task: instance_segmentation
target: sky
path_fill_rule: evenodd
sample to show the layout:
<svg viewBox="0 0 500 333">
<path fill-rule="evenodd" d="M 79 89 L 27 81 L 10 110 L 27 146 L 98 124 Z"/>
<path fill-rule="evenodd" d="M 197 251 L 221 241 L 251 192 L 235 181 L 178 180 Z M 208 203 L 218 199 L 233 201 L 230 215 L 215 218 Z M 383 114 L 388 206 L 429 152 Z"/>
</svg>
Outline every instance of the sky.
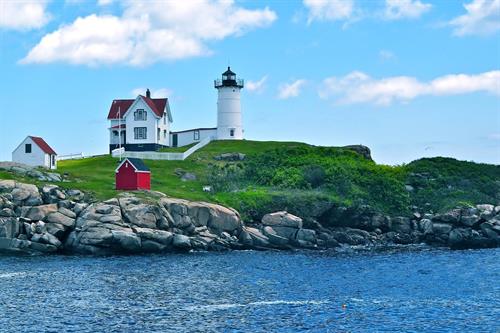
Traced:
<svg viewBox="0 0 500 333">
<path fill-rule="evenodd" d="M 168 97 L 173 117 L 173 130 L 216 126 L 216 92 L 212 84 L 229 65 L 245 83 L 241 99 L 245 137 L 250 140 L 300 141 L 323 146 L 362 144 L 370 147 L 375 162 L 394 165 L 406 163 L 422 157 L 445 156 L 478 162 L 500 164 L 500 0 L 460 0 L 454 1 L 404 0 L 204 1 L 50 0 L 44 1 L 0 0 L 0 144 L 0 160 L 10 160 L 12 152 L 27 135 L 41 136 L 61 155 L 81 153 L 88 155 L 108 152 L 109 139 L 107 115 L 112 99 L 134 98 L 149 87 L 154 97 Z"/>
</svg>

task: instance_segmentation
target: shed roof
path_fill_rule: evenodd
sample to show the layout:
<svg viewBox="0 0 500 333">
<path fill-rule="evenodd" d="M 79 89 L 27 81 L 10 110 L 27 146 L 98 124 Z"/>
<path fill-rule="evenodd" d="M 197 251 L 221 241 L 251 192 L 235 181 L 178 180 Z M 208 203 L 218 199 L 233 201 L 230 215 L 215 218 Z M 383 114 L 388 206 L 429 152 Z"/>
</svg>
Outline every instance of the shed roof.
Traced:
<svg viewBox="0 0 500 333">
<path fill-rule="evenodd" d="M 141 172 L 150 172 L 150 170 L 144 163 L 142 159 L 128 157 L 124 159 L 117 168 L 116 171 L 116 173 L 127 160 L 132 166 L 133 166 L 136 171 Z"/>
<path fill-rule="evenodd" d="M 57 153 L 46 143 L 44 139 L 40 137 L 30 136 L 30 137 L 35 143 L 35 144 L 39 146 L 39 147 L 44 153 L 53 155 L 57 155 Z"/>
</svg>

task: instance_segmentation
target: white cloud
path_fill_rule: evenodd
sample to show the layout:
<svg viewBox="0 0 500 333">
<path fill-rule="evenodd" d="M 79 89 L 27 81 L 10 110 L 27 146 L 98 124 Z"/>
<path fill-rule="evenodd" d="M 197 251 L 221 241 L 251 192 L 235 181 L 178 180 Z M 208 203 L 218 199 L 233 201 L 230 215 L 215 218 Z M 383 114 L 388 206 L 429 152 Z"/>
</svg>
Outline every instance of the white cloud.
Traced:
<svg viewBox="0 0 500 333">
<path fill-rule="evenodd" d="M 461 16 L 459 16 L 450 21 L 449 24 L 454 27 L 454 34 L 458 36 L 471 35 L 483 35 L 494 34 L 500 30 L 500 0 L 474 0 L 464 6 L 467 13 Z"/>
<path fill-rule="evenodd" d="M 303 4 L 308 10 L 308 24 L 316 20 L 321 21 L 326 21 L 345 20 L 349 19 L 353 15 L 354 7 L 354 0 L 303 0 Z"/>
<path fill-rule="evenodd" d="M 102 64 L 123 63 L 136 66 L 142 66 L 164 60 L 173 60 L 211 54 L 205 42 L 223 39 L 230 36 L 239 36 L 252 29 L 269 26 L 276 18 L 276 14 L 268 8 L 252 10 L 239 7 L 231 0 L 221 0 L 217 1 L 202 0 L 198 1 L 153 1 L 149 2 L 129 1 L 124 3 L 125 8 L 122 17 L 107 15 L 92 15 L 78 18 L 71 24 L 62 26 L 57 30 L 43 37 L 21 62 L 32 63 L 67 62 L 73 64 L 97 65 Z"/>
<path fill-rule="evenodd" d="M 404 76 L 383 78 L 384 79 L 374 79 L 361 72 L 353 72 L 343 77 L 331 77 L 324 80 L 323 85 L 319 91 L 320 97 L 324 99 L 334 98 L 339 104 L 372 103 L 379 105 L 389 105 L 395 101 L 406 102 L 411 100 L 420 96 L 431 95 L 439 96 L 446 95 L 453 95 L 477 92 L 488 92 L 496 95 L 500 95 L 500 71 L 496 70 L 475 75 L 457 74 L 448 75 L 440 77 L 428 82 L 422 82 L 413 77 Z"/>
<path fill-rule="evenodd" d="M 27 30 L 40 28 L 49 22 L 51 15 L 46 11 L 48 0 L 37 0 L 39 1 L 31 0 L 0 0 L 0 29 Z"/>
<path fill-rule="evenodd" d="M 395 59 L 395 57 L 394 53 L 388 50 L 380 50 L 379 53 L 379 58 L 383 61 L 387 61 Z"/>
<path fill-rule="evenodd" d="M 113 0 L 98 0 L 98 5 L 100 6 L 104 6 L 109 5 L 115 1 Z"/>
<path fill-rule="evenodd" d="M 264 89 L 265 83 L 266 82 L 268 77 L 267 76 L 267 75 L 263 77 L 260 80 L 254 81 L 249 80 L 245 82 L 245 88 L 250 91 L 253 92 L 260 92 Z"/>
<path fill-rule="evenodd" d="M 167 88 L 159 88 L 157 89 L 150 89 L 152 99 L 153 98 L 169 98 L 173 95 L 173 91 L 171 89 Z M 135 98 L 139 95 L 141 95 L 145 96 L 147 88 L 141 87 L 132 90 L 131 94 L 133 98 Z"/>
<path fill-rule="evenodd" d="M 306 80 L 302 79 L 298 79 L 290 83 L 282 84 L 278 89 L 278 98 L 281 99 L 287 99 L 292 97 L 296 97 L 300 94 L 301 90 L 306 83 Z"/>
<path fill-rule="evenodd" d="M 386 0 L 386 5 L 384 14 L 384 18 L 390 20 L 395 20 L 408 18 L 410 19 L 414 19 L 419 17 L 423 14 L 431 9 L 432 5 L 427 3 L 423 3 L 418 0 Z"/>
</svg>

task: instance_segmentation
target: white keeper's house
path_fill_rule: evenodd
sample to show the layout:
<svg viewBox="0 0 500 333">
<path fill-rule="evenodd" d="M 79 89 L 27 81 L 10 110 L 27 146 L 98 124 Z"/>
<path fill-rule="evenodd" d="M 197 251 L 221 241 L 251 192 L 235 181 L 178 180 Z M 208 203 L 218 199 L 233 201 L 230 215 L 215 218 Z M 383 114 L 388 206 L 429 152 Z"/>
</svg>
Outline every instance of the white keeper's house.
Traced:
<svg viewBox="0 0 500 333">
<path fill-rule="evenodd" d="M 163 147 L 178 147 L 196 143 L 208 137 L 219 140 L 243 140 L 243 131 L 240 101 L 240 92 L 244 85 L 243 80 L 237 78 L 235 73 L 229 67 L 222 75 L 222 79 L 214 80 L 214 87 L 218 90 L 217 111 L 217 127 L 197 128 L 179 131 L 171 131 L 173 119 L 169 104 L 168 98 L 151 98 L 149 88 L 144 95 L 140 95 L 133 99 L 123 99 L 113 100 L 108 114 L 110 142 L 109 147 L 110 151 L 122 147 L 127 151 L 156 151 Z"/>
<path fill-rule="evenodd" d="M 12 162 L 20 163 L 32 166 L 41 166 L 50 169 L 57 169 L 57 154 L 46 142 L 43 138 L 39 137 L 31 136 L 27 136 L 17 147 L 12 153 Z"/>
</svg>

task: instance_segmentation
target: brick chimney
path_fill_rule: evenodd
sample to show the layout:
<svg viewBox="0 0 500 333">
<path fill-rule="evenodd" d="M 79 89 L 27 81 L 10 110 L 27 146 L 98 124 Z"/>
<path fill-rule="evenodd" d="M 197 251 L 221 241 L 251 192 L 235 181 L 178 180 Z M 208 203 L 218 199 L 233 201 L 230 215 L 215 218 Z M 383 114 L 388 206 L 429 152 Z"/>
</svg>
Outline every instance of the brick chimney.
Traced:
<svg viewBox="0 0 500 333">
<path fill-rule="evenodd" d="M 149 89 L 147 89 L 146 93 L 146 97 L 149 98 L 151 98 L 151 94 Z"/>
</svg>

